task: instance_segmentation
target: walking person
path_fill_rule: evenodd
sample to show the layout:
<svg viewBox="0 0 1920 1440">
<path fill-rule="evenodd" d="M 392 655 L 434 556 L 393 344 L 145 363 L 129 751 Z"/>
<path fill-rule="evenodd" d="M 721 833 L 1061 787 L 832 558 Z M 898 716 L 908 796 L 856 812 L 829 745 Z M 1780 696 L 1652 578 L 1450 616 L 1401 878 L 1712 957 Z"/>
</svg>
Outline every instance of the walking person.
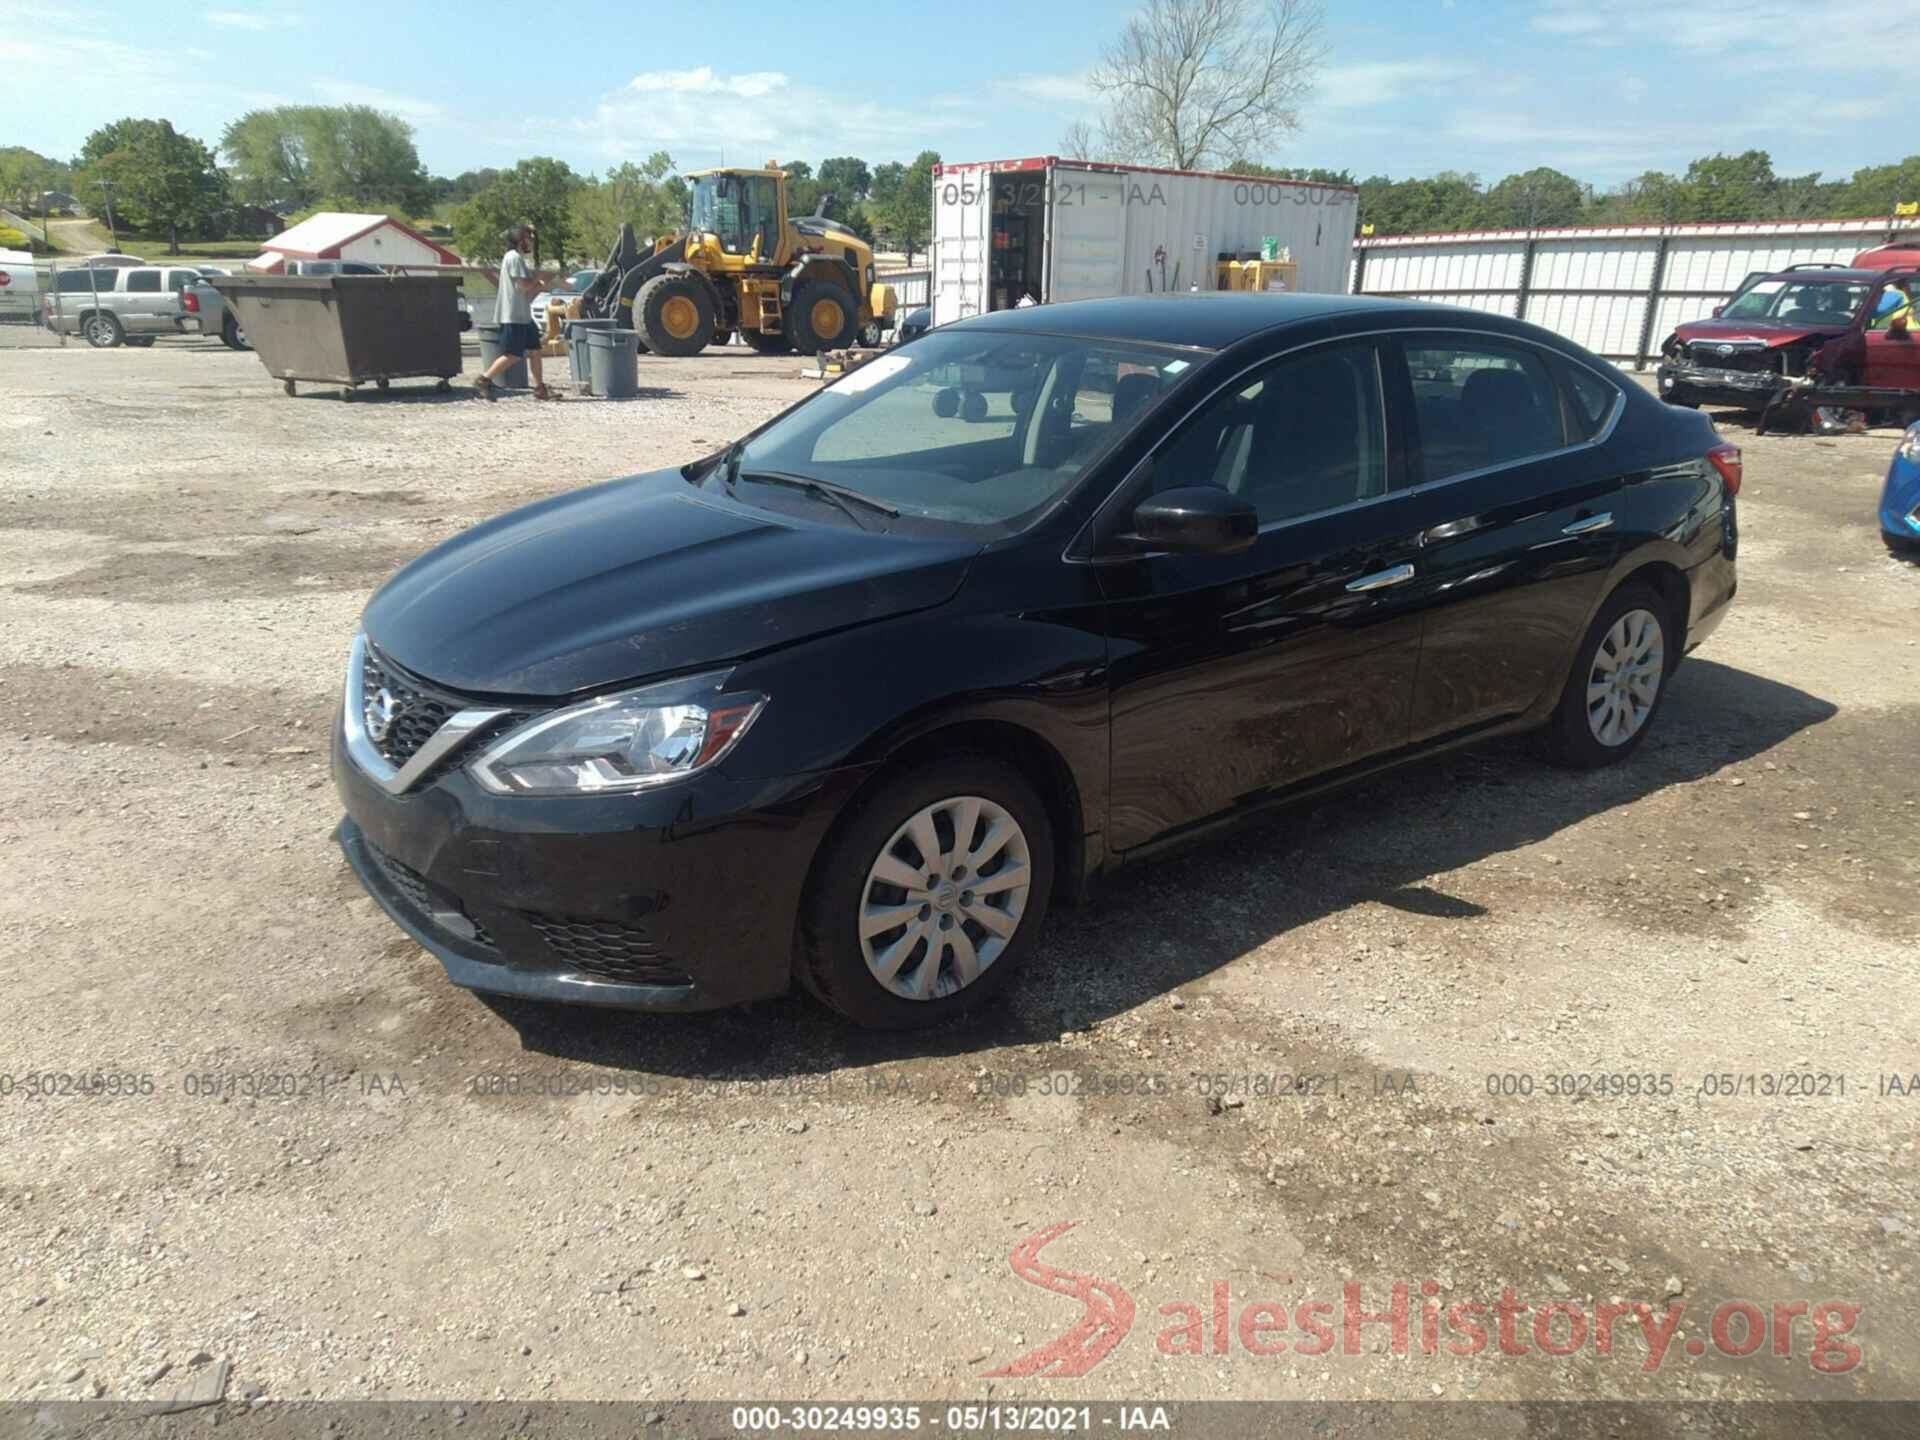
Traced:
<svg viewBox="0 0 1920 1440">
<path fill-rule="evenodd" d="M 532 320 L 531 302 L 534 296 L 564 284 L 560 276 L 550 279 L 535 275 L 528 260 L 536 233 L 530 224 L 518 224 L 503 234 L 505 249 L 500 266 L 494 315 L 501 353 L 476 380 L 475 387 L 489 402 L 497 398 L 498 380 L 517 360 L 524 358 L 532 375 L 534 397 L 539 400 L 559 399 L 544 383 L 539 334 Z"/>
</svg>

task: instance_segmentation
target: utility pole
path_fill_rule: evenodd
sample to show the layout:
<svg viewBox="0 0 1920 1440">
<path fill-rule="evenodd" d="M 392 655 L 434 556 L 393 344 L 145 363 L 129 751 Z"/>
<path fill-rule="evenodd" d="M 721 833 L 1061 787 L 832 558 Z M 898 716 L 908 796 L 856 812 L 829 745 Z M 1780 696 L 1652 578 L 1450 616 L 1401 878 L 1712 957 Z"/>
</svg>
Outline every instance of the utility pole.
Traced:
<svg viewBox="0 0 1920 1440">
<path fill-rule="evenodd" d="M 110 182 L 106 178 L 101 178 L 98 183 L 102 191 L 105 202 L 106 216 L 110 228 L 111 248 L 117 252 L 118 247 L 117 238 L 117 228 L 114 221 L 111 202 Z"/>
</svg>

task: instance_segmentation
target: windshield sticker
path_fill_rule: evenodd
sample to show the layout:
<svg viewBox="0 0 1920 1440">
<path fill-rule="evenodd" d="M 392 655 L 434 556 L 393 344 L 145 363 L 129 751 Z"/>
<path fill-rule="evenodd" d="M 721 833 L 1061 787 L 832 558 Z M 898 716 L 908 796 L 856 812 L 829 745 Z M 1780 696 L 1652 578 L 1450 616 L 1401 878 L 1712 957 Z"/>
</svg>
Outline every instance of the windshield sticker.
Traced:
<svg viewBox="0 0 1920 1440">
<path fill-rule="evenodd" d="M 1163 374 L 1170 376 L 1179 374 L 1189 367 L 1190 362 L 1183 360 L 1173 360 L 1162 367 Z"/>
</svg>

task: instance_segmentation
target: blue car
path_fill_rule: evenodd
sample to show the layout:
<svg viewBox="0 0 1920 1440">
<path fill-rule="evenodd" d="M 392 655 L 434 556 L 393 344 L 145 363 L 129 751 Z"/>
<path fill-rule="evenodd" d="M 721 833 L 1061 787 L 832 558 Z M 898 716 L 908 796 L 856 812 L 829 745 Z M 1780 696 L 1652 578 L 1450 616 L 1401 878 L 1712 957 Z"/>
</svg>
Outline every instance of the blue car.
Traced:
<svg viewBox="0 0 1920 1440">
<path fill-rule="evenodd" d="M 1884 539 L 1890 549 L 1912 553 L 1920 550 L 1920 421 L 1908 428 L 1890 466 L 1880 502 L 1880 524 Z"/>
</svg>

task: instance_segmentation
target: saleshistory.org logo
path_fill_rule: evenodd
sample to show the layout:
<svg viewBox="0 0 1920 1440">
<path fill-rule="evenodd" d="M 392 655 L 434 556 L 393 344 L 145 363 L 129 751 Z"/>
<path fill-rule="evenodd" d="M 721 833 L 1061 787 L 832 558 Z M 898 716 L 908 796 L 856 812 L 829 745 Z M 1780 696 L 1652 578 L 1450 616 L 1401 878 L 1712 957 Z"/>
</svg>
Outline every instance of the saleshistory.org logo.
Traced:
<svg viewBox="0 0 1920 1440">
<path fill-rule="evenodd" d="M 1505 1286 L 1496 1302 L 1441 1301 L 1438 1282 L 1392 1283 L 1384 1307 L 1370 1310 L 1359 1283 L 1343 1283 L 1340 1303 L 1311 1299 L 1234 1301 L 1226 1280 L 1214 1280 L 1206 1304 L 1177 1299 L 1160 1305 L 1157 1313 L 1172 1320 L 1155 1338 L 1156 1351 L 1165 1356 L 1230 1356 L 1235 1346 L 1255 1357 L 1363 1353 L 1363 1340 L 1384 1334 L 1393 1354 L 1469 1358 L 1493 1349 L 1502 1356 L 1564 1358 L 1587 1351 L 1604 1358 L 1613 1356 L 1616 1332 L 1643 1341 L 1642 1372 L 1658 1371 L 1676 1342 L 1688 1357 L 1716 1354 L 1742 1359 L 1763 1351 L 1784 1359 L 1804 1354 L 1810 1367 L 1821 1374 L 1845 1375 L 1859 1366 L 1862 1350 L 1849 1339 L 1864 1307 L 1841 1301 L 1780 1300 L 1766 1307 L 1749 1300 L 1726 1300 L 1707 1315 L 1706 1338 L 1681 1329 L 1688 1303 L 1670 1298 L 1660 1310 L 1645 1302 L 1584 1303 L 1566 1298 L 1530 1305 Z M 1096 1368 L 1130 1333 L 1136 1313 L 1135 1299 L 1116 1282 L 1044 1262 L 1040 1251 L 1080 1222 L 1053 1223 L 1023 1238 L 1008 1255 L 1013 1274 L 1029 1284 L 1079 1303 L 1081 1316 L 1055 1338 L 984 1374 L 988 1377 L 1080 1377 Z"/>
</svg>

